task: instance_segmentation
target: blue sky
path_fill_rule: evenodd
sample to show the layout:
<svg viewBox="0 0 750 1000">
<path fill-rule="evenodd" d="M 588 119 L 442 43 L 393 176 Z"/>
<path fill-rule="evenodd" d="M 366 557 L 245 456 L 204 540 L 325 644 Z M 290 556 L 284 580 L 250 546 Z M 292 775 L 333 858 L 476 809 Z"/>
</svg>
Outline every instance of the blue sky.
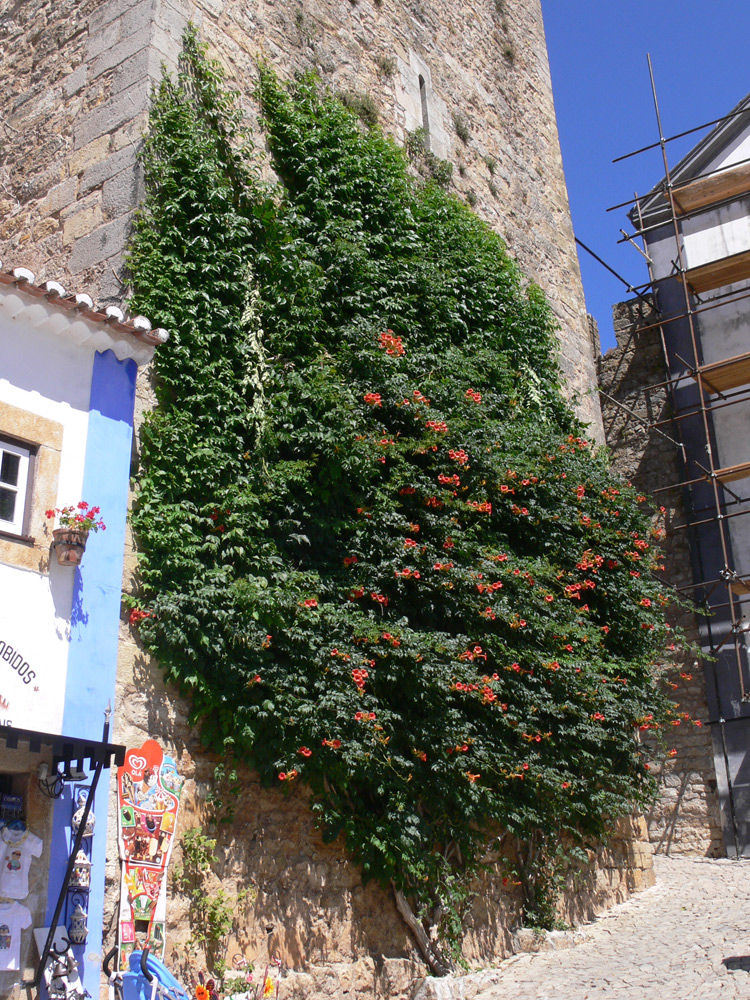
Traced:
<svg viewBox="0 0 750 1000">
<path fill-rule="evenodd" d="M 612 158 L 659 140 L 646 55 L 651 54 L 664 133 L 670 136 L 727 114 L 750 90 L 750 4 L 745 0 L 685 0 L 681 3 L 647 0 L 542 0 L 556 110 L 575 235 L 634 285 L 647 281 L 645 262 L 632 246 L 617 243 L 620 227 L 630 231 L 625 209 L 607 213 L 606 208 L 648 191 L 663 175 L 661 152 L 657 149 L 614 165 Z M 629 296 L 626 289 L 583 251 L 578 250 L 588 310 L 598 320 L 603 350 L 614 345 L 610 305 Z M 667 145 L 671 166 L 706 134 L 707 130 Z"/>
</svg>

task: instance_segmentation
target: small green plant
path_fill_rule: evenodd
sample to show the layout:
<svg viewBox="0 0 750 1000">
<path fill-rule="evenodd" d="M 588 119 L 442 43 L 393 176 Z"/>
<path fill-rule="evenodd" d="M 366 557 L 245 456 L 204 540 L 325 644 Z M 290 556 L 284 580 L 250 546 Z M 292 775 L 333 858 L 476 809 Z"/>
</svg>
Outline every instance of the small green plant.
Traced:
<svg viewBox="0 0 750 1000">
<path fill-rule="evenodd" d="M 476 193 L 472 188 L 466 193 L 466 199 L 469 205 L 473 208 L 476 206 L 478 199 Z"/>
<path fill-rule="evenodd" d="M 461 161 L 458 165 L 458 170 L 459 174 L 461 177 L 465 177 L 467 170 L 466 165 L 462 162 Z"/>
<path fill-rule="evenodd" d="M 376 56 L 375 62 L 380 75 L 387 78 L 391 78 L 396 73 L 397 63 L 395 57 L 382 54 Z"/>
<path fill-rule="evenodd" d="M 419 127 L 414 130 L 406 133 L 405 147 L 409 160 L 413 162 L 424 157 L 428 150 L 428 131 L 423 127 Z"/>
<path fill-rule="evenodd" d="M 379 118 L 379 114 L 377 106 L 373 98 L 368 94 L 364 92 L 354 91 L 344 91 L 339 96 L 341 102 L 348 108 L 355 113 L 362 122 L 369 127 L 373 127 L 377 125 Z"/>
<path fill-rule="evenodd" d="M 455 131 L 458 137 L 464 145 L 468 144 L 470 137 L 470 130 L 468 121 L 465 116 L 460 113 L 453 113 L 452 118 Z"/>
<path fill-rule="evenodd" d="M 216 888 L 212 883 L 213 866 L 220 861 L 215 854 L 216 840 L 205 835 L 200 828 L 193 828 L 185 832 L 181 842 L 182 856 L 181 863 L 174 868 L 173 879 L 175 888 L 188 899 L 190 906 L 189 918 L 191 930 L 190 949 L 204 951 L 207 961 L 217 976 L 222 976 L 226 968 L 225 956 L 226 938 L 234 927 L 235 909 L 248 897 L 249 889 L 240 890 L 234 901 L 222 887 Z"/>
<path fill-rule="evenodd" d="M 498 194 L 498 190 L 496 185 L 492 181 L 488 181 L 488 188 L 493 197 L 497 198 Z"/>
<path fill-rule="evenodd" d="M 508 42 L 503 45 L 502 50 L 503 57 L 510 63 L 514 63 L 516 55 L 514 43 Z"/>
<path fill-rule="evenodd" d="M 489 154 L 484 157 L 484 161 L 491 176 L 494 176 L 497 165 L 497 160 Z"/>
</svg>

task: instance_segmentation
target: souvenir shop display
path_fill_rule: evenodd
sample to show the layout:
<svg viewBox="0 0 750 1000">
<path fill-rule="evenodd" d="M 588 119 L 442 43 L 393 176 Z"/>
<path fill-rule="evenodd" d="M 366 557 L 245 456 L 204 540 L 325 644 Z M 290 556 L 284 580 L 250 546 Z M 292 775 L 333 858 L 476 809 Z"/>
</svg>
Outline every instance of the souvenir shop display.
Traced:
<svg viewBox="0 0 750 1000">
<path fill-rule="evenodd" d="M 44 841 L 27 827 L 23 819 L 23 801 L 20 796 L 2 795 L 0 803 L 0 987 L 5 990 L 8 984 L 6 973 L 20 975 L 25 958 L 25 950 L 23 944 L 23 932 L 32 925 L 32 916 L 29 908 L 21 903 L 29 894 L 29 871 L 33 860 L 41 855 Z"/>
<path fill-rule="evenodd" d="M 79 963 L 74 956 L 66 928 L 58 926 L 44 971 L 44 981 L 50 1000 L 81 1000 L 89 995 L 84 989 L 80 978 Z M 34 936 L 40 955 L 45 944 L 49 929 L 45 928 L 34 929 Z"/>
<path fill-rule="evenodd" d="M 21 943 L 22 931 L 31 926 L 32 920 L 31 914 L 28 908 L 15 900 L 0 902 L 0 972 L 11 971 L 21 971 Z"/>
<path fill-rule="evenodd" d="M 163 957 L 166 910 L 166 872 L 172 849 L 183 779 L 178 774 L 175 762 L 154 740 L 147 740 L 141 748 L 127 751 L 124 764 L 118 770 L 118 837 L 122 867 L 121 894 L 119 920 L 120 969 L 126 969 L 129 954 L 147 947 L 156 957 Z"/>
<path fill-rule="evenodd" d="M 32 859 L 40 857 L 43 847 L 43 841 L 27 827 L 23 820 L 13 820 L 0 828 L 0 858 L 2 859 L 0 871 L 0 898 L 19 900 L 25 899 L 29 892 L 28 877 Z"/>
</svg>

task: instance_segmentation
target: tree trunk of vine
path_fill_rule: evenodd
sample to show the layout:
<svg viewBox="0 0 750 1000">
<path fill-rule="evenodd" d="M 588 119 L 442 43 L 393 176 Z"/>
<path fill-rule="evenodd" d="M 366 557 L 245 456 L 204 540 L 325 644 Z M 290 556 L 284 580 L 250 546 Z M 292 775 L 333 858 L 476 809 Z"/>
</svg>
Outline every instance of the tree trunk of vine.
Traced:
<svg viewBox="0 0 750 1000">
<path fill-rule="evenodd" d="M 454 969 L 453 963 L 444 958 L 437 942 L 432 940 L 414 914 L 403 892 L 392 883 L 396 904 L 399 912 L 412 933 L 425 961 L 433 974 L 437 976 L 444 976 L 450 974 Z"/>
</svg>

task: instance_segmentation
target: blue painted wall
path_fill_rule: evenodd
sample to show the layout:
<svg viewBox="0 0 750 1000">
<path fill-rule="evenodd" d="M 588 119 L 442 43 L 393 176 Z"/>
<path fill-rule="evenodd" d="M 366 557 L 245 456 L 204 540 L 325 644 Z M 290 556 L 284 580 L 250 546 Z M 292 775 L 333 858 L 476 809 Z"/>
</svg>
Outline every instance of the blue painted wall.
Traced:
<svg viewBox="0 0 750 1000">
<path fill-rule="evenodd" d="M 81 499 L 100 507 L 106 530 L 90 535 L 81 566 L 75 570 L 75 575 L 63 726 L 63 734 L 101 741 L 105 709 L 109 701 L 114 708 L 123 562 L 137 365 L 133 360 L 119 361 L 111 350 L 94 356 L 84 474 Z M 88 942 L 76 951 L 84 984 L 96 997 L 101 959 L 107 820 L 110 772 L 103 771 L 92 808 L 97 819 L 92 848 L 92 875 L 89 899 Z M 73 790 L 67 785 L 65 795 L 55 803 L 46 922 L 51 920 L 62 883 L 72 840 L 70 823 L 74 809 Z M 92 953 L 96 958 L 81 960 Z"/>
</svg>

